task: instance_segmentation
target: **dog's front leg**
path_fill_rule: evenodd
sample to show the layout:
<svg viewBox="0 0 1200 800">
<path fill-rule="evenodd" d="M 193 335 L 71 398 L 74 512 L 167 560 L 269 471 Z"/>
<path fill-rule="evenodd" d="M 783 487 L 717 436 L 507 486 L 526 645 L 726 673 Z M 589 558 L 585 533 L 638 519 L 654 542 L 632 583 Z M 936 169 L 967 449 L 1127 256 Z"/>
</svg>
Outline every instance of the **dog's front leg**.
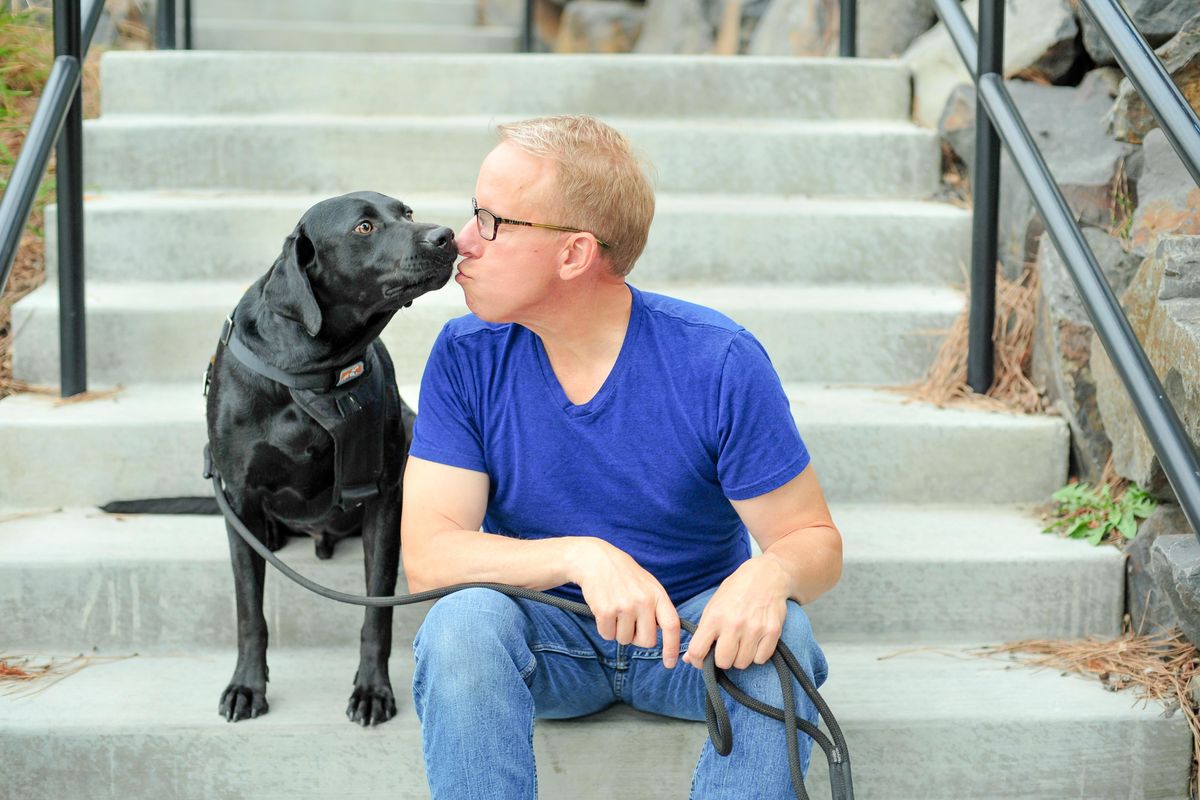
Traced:
<svg viewBox="0 0 1200 800">
<path fill-rule="evenodd" d="M 392 640 L 393 607 L 366 607 L 364 623 L 361 633 L 360 661 L 347 711 L 349 719 L 364 726 L 380 724 L 395 716 L 397 709 L 390 682 L 388 666 Z M 400 499 L 398 490 L 383 495 L 371 502 L 365 513 L 362 533 L 366 571 L 367 593 L 372 596 L 390 596 L 394 594 L 397 581 L 400 548 L 399 535 Z"/>
<path fill-rule="evenodd" d="M 236 594 L 238 653 L 237 663 L 230 683 L 222 693 L 219 704 L 219 713 L 232 722 L 265 714 L 270 709 L 265 697 L 268 672 L 266 660 L 268 633 L 263 607 L 265 560 L 251 549 L 236 531 L 226 522 Z M 262 530 L 261 513 L 242 517 L 251 531 Z"/>
</svg>

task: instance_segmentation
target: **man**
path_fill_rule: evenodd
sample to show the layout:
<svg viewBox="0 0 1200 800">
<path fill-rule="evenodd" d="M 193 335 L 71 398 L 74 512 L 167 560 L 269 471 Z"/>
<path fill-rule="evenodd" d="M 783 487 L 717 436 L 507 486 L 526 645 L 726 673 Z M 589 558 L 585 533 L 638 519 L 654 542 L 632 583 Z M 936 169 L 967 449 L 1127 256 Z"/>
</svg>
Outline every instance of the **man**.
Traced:
<svg viewBox="0 0 1200 800">
<path fill-rule="evenodd" d="M 418 634 L 413 692 L 422 730 L 427 775 L 434 798 L 532 798 L 537 790 L 532 739 L 533 719 L 584 716 L 621 701 L 654 714 L 703 719 L 702 663 L 708 650 L 744 691 L 781 707 L 777 671 L 767 663 L 781 634 L 817 687 L 826 679 L 827 665 L 801 607 L 832 587 L 841 575 L 841 543 L 776 373 L 761 346 L 743 328 L 715 311 L 635 289 L 624 281 L 645 244 L 654 207 L 654 193 L 623 135 L 591 117 L 549 117 L 499 127 L 501 143 L 484 159 L 476 186 L 476 213 L 456 235 L 462 260 L 456 276 L 472 314 L 453 320 L 441 332 L 426 367 L 404 490 L 402 549 L 410 592 L 467 582 L 496 582 L 543 590 L 588 603 L 596 621 L 480 588 L 462 591 L 436 602 Z M 728 701 L 735 749 L 724 759 L 706 743 L 694 773 L 694 798 L 792 798 L 783 725 Z M 796 683 L 800 715 L 816 724 L 816 710 Z M 681 638 L 679 616 L 700 622 L 695 636 Z M 812 741 L 799 733 L 806 770 Z M 747 530 L 764 552 L 751 559 Z"/>
</svg>

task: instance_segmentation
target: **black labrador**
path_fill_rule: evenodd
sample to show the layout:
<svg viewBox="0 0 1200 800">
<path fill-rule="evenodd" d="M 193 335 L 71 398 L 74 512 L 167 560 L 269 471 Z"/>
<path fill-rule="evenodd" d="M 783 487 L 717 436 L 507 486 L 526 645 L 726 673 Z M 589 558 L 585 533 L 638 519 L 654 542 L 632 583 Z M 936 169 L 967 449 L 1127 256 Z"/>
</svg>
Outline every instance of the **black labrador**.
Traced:
<svg viewBox="0 0 1200 800">
<path fill-rule="evenodd" d="M 249 288 L 226 323 L 207 381 L 207 425 L 212 466 L 221 477 L 233 510 L 272 551 L 282 547 L 290 534 L 314 536 L 319 556 L 328 558 L 337 539 L 362 532 L 368 594 L 393 595 L 397 581 L 402 479 L 413 415 L 398 394 L 391 359 L 378 337 L 397 311 L 424 293 L 444 285 L 452 274 L 457 248 L 450 228 L 413 222 L 411 207 L 375 192 L 357 192 L 322 201 L 304 213 L 270 270 Z M 267 713 L 266 697 L 268 633 L 263 608 L 265 561 L 226 523 L 235 581 L 238 628 L 238 659 L 231 681 L 220 697 L 219 713 L 231 722 Z M 351 721 L 366 726 L 387 721 L 397 713 L 388 670 L 392 630 L 392 608 L 367 607 L 361 635 L 360 661 L 347 713 Z M 364 417 L 368 431 L 347 430 Z"/>
</svg>

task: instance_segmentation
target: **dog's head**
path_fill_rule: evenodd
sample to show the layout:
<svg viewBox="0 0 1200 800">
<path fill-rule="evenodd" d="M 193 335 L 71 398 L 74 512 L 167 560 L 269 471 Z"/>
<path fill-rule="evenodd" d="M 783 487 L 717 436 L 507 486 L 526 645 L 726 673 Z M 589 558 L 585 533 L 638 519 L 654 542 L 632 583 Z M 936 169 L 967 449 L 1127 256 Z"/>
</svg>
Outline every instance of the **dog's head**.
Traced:
<svg viewBox="0 0 1200 800">
<path fill-rule="evenodd" d="M 359 331 L 371 321 L 390 316 L 422 294 L 447 284 L 458 252 L 452 229 L 413 221 L 412 209 L 397 199 L 366 190 L 323 200 L 307 210 L 287 239 L 263 286 L 263 299 L 274 313 L 300 323 L 311 337 L 324 329 L 334 337 Z"/>
</svg>

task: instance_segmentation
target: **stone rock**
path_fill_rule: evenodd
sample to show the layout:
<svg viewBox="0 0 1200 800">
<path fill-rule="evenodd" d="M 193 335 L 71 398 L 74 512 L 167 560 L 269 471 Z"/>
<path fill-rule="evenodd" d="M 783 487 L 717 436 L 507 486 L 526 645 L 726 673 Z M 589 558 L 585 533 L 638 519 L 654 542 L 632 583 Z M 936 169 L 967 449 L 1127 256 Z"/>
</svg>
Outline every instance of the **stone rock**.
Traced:
<svg viewBox="0 0 1200 800">
<path fill-rule="evenodd" d="M 1153 48 L 1161 45 L 1182 29 L 1186 21 L 1196 13 L 1196 0 L 1122 0 L 1122 5 L 1129 14 L 1134 24 Z M 1113 65 L 1117 62 L 1106 38 L 1082 6 L 1079 12 L 1083 34 L 1083 46 L 1097 65 Z"/>
<path fill-rule="evenodd" d="M 838 0 L 772 0 L 751 40 L 748 52 L 754 55 L 804 55 L 837 56 L 840 25 L 840 8 Z M 937 18 L 931 0 L 859 0 L 858 26 L 856 41 L 858 55 L 864 57 L 893 57 L 903 53 L 916 37 L 928 30 Z"/>
<path fill-rule="evenodd" d="M 1040 236 L 1037 260 L 1040 287 L 1032 363 L 1034 382 L 1046 389 L 1048 400 L 1068 423 L 1071 431 L 1072 473 L 1094 485 L 1099 484 L 1111 447 L 1096 403 L 1096 389 L 1090 366 L 1093 328 L 1070 274 L 1048 234 Z M 1123 250 L 1119 240 L 1100 229 L 1088 227 L 1083 229 L 1084 237 L 1118 296 L 1129 283 L 1136 269 L 1138 260 Z"/>
<path fill-rule="evenodd" d="M 1130 233 L 1132 251 L 1144 256 L 1154 249 L 1157 237 L 1164 234 L 1200 234 L 1200 190 L 1159 128 L 1147 132 L 1142 150 L 1142 166 L 1137 193 L 1139 198 Z"/>
<path fill-rule="evenodd" d="M 1200 542 L 1193 533 L 1158 536 L 1151 549 L 1150 573 L 1156 584 L 1162 591 L 1175 614 L 1186 638 L 1194 645 L 1200 642 Z"/>
<path fill-rule="evenodd" d="M 1110 83 L 1104 74 L 1089 73 L 1078 87 L 1047 86 L 1013 79 L 1005 83 L 1072 210 L 1084 225 L 1106 228 L 1114 222 L 1114 180 L 1120 170 L 1133 177 L 1138 172 L 1132 160 L 1138 148 L 1114 141 L 1105 134 L 1101 120 L 1111 103 Z M 1001 188 L 999 218 L 999 256 L 1009 280 L 1019 276 L 1025 264 L 1037 257 L 1037 239 L 1045 229 L 1025 182 L 1004 149 L 1001 158 Z M 954 89 L 938 124 L 944 140 L 965 166 L 969 178 L 973 178 L 975 139 L 975 89 L 970 84 Z"/>
<path fill-rule="evenodd" d="M 563 8 L 568 0 L 534 0 L 534 52 L 547 52 L 551 50 L 558 37 Z M 509 27 L 521 31 L 524 25 L 526 0 L 477 0 L 479 12 L 478 17 L 481 24 L 489 26 Z"/>
<path fill-rule="evenodd" d="M 628 53 L 632 50 L 641 32 L 642 22 L 645 11 L 644 7 L 620 0 L 573 0 L 564 9 L 555 49 L 559 53 Z"/>
<path fill-rule="evenodd" d="M 838 31 L 839 7 L 838 0 L 774 0 L 762 18 L 750 42 L 749 51 L 750 55 L 769 56 L 836 56 L 838 51 Z"/>
<path fill-rule="evenodd" d="M 1126 564 L 1126 612 L 1129 616 L 1132 631 L 1137 635 L 1156 635 L 1167 632 L 1179 625 L 1180 621 L 1164 590 L 1158 586 L 1149 569 L 1153 547 L 1160 535 L 1190 535 L 1191 529 L 1179 505 L 1172 503 L 1163 503 L 1139 525 L 1136 537 L 1123 550 L 1128 557 Z"/>
<path fill-rule="evenodd" d="M 1164 236 L 1159 238 L 1154 256 L 1146 259 L 1120 299 L 1131 327 L 1163 387 L 1166 400 L 1174 407 L 1186 435 L 1195 443 L 1200 437 L 1200 296 L 1196 296 L 1194 277 L 1179 278 L 1200 268 L 1200 236 Z M 1173 493 L 1126 390 L 1105 351 L 1093 339 L 1091 366 L 1096 385 L 1097 404 L 1112 446 L 1113 463 L 1117 473 L 1133 481 L 1155 497 L 1172 501 Z"/>
<path fill-rule="evenodd" d="M 1078 57 L 1077 38 L 1078 27 L 1069 0 L 1006 0 L 1006 11 L 1004 72 L 1007 77 L 1019 73 L 1053 81 L 1067 74 Z M 939 22 L 933 29 L 917 38 L 901 57 L 913 70 L 914 88 L 914 118 L 921 124 L 934 128 L 954 86 L 971 82 L 970 75 L 943 24 Z M 978 1 L 965 0 L 963 8 L 971 22 L 978 26 Z"/>
<path fill-rule="evenodd" d="M 641 33 L 634 48 L 634 52 L 642 53 L 689 54 L 704 54 L 712 51 L 714 42 L 715 30 L 708 20 L 703 0 L 647 0 Z"/>
<path fill-rule="evenodd" d="M 1200 110 L 1200 13 L 1186 22 L 1182 31 L 1155 51 L 1165 67 L 1191 107 Z M 1106 121 L 1110 135 L 1123 141 L 1140 144 L 1149 130 L 1158 127 L 1157 121 L 1129 80 L 1124 78 L 1120 85 L 1116 101 Z"/>
</svg>

